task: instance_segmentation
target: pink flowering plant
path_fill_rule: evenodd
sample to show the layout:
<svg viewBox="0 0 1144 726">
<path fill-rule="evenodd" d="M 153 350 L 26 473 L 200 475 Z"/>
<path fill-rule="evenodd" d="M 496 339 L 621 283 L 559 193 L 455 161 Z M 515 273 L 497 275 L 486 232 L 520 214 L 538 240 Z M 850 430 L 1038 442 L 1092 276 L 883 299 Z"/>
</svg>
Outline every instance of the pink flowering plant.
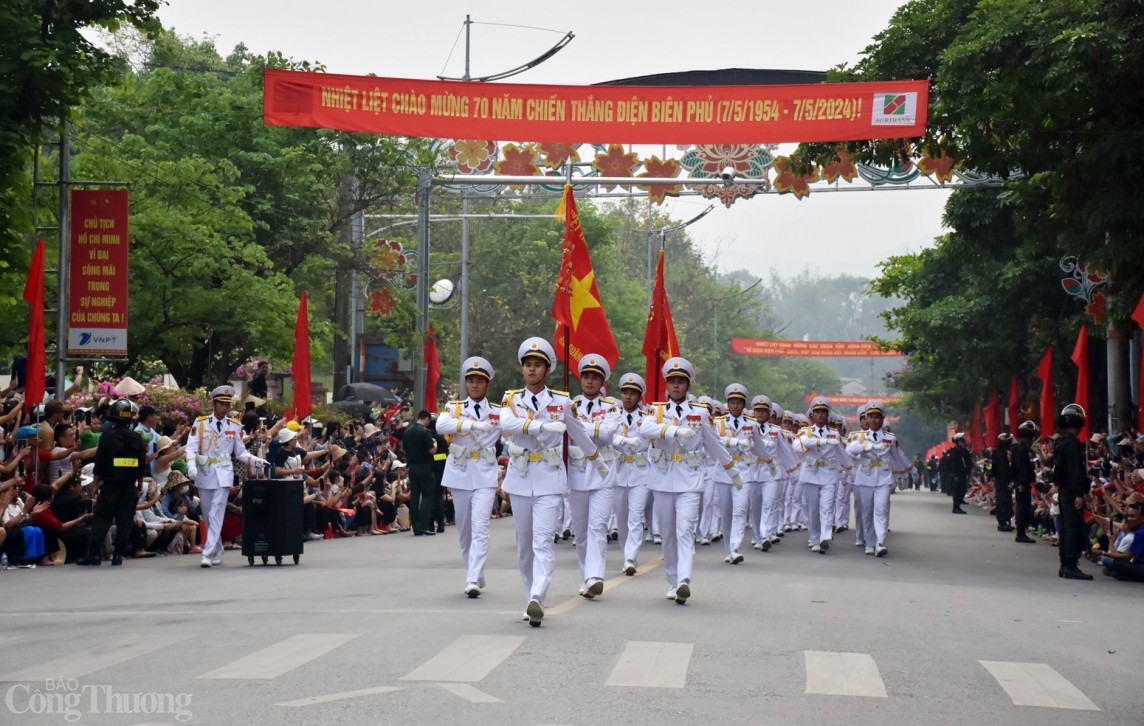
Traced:
<svg viewBox="0 0 1144 726">
<path fill-rule="evenodd" d="M 233 372 L 232 379 L 239 380 L 250 381 L 258 371 L 258 367 L 263 363 L 267 363 L 269 368 L 267 372 L 273 372 L 275 368 L 269 359 L 260 357 L 253 357 L 237 367 Z"/>
</svg>

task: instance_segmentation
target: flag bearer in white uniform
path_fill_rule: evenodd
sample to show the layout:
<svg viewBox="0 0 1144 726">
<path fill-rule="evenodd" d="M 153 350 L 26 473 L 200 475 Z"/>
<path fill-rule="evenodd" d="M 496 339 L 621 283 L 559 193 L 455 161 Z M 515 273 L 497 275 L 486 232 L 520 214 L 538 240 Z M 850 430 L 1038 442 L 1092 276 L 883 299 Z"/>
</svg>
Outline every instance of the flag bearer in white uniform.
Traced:
<svg viewBox="0 0 1144 726">
<path fill-rule="evenodd" d="M 223 545 L 221 541 L 221 529 L 230 491 L 234 482 L 233 460 L 237 459 L 243 465 L 254 464 L 268 467 L 268 462 L 248 452 L 242 440 L 243 432 L 242 426 L 227 415 L 237 394 L 232 386 L 222 385 L 211 391 L 213 414 L 197 418 L 191 428 L 185 452 L 189 478 L 193 479 L 199 492 L 202 514 L 207 524 L 207 536 L 203 548 L 200 566 L 204 568 L 220 565 L 222 561 Z"/>
<path fill-rule="evenodd" d="M 782 498 L 782 481 L 788 467 L 792 467 L 796 462 L 794 455 L 780 428 L 771 423 L 773 405 L 768 396 L 758 395 L 752 401 L 752 409 L 758 429 L 755 471 L 753 478 L 760 491 L 760 504 L 759 549 L 766 552 L 778 541 L 783 505 Z"/>
<path fill-rule="evenodd" d="M 655 403 L 640 425 L 639 432 L 641 437 L 650 441 L 649 459 L 655 468 L 649 476 L 649 488 L 656 492 L 656 512 L 663 541 L 664 570 L 669 584 L 668 598 L 683 605 L 691 595 L 690 583 L 694 548 L 694 535 L 703 485 L 701 452 L 705 449 L 724 469 L 732 470 L 734 466 L 731 456 L 720 443 L 708 419 L 709 409 L 688 400 L 687 393 L 694 375 L 694 369 L 686 359 L 674 356 L 663 365 L 663 374 L 667 382 L 667 401 Z M 735 488 L 742 489 L 743 481 L 738 471 L 733 471 L 732 478 Z"/>
<path fill-rule="evenodd" d="M 716 424 L 716 429 L 736 464 L 736 468 L 745 480 L 742 491 L 734 491 L 728 471 L 717 469 L 715 473 L 720 493 L 727 494 L 733 503 L 732 518 L 739 514 L 739 520 L 731 526 L 735 531 L 733 544 L 725 561 L 731 564 L 739 564 L 744 560 L 740 551 L 745 535 L 746 524 L 751 523 L 753 538 L 757 536 L 756 514 L 752 506 L 757 503 L 761 513 L 761 501 L 756 483 L 753 479 L 755 456 L 752 452 L 756 422 L 745 412 L 747 400 L 747 390 L 742 384 L 732 383 L 725 388 L 725 404 L 728 414 L 722 418 L 723 425 Z M 732 535 L 728 533 L 728 540 L 732 539 Z"/>
<path fill-rule="evenodd" d="M 643 537 L 644 507 L 647 500 L 647 484 L 649 473 L 649 463 L 647 453 L 650 443 L 638 435 L 639 426 L 644 414 L 642 398 L 646 390 L 646 383 L 640 375 L 630 371 L 619 378 L 622 407 L 619 413 L 619 425 L 613 443 L 619 455 L 616 465 L 617 471 L 614 499 L 614 507 L 617 520 L 619 545 L 624 557 L 623 571 L 625 575 L 636 575 L 639 552 Z"/>
<path fill-rule="evenodd" d="M 897 472 L 906 470 L 911 464 L 901 452 L 895 435 L 883 429 L 884 407 L 880 401 L 869 401 L 865 407 L 866 420 L 869 430 L 858 432 L 847 445 L 847 452 L 856 460 L 855 491 L 862 501 L 861 511 L 863 523 L 860 532 L 865 543 L 865 554 L 883 557 L 887 554 L 886 537 L 889 527 L 889 503 Z"/>
<path fill-rule="evenodd" d="M 481 357 L 469 357 L 462 366 L 467 398 L 463 401 L 449 401 L 438 418 L 436 430 L 441 435 L 452 436 L 442 482 L 450 491 L 454 503 L 456 527 L 460 542 L 462 557 L 467 569 L 464 593 L 471 598 L 478 598 L 485 585 L 484 572 L 489 546 L 489 526 L 498 480 L 498 468 L 495 446 L 500 437 L 499 416 L 500 406 L 490 403 L 485 396 L 494 371 L 489 361 Z"/>
<path fill-rule="evenodd" d="M 580 360 L 579 371 L 582 393 L 573 400 L 573 409 L 594 442 L 598 452 L 597 460 L 607 465 L 606 474 L 600 474 L 587 458 L 586 452 L 576 445 L 569 446 L 568 472 L 569 492 L 568 502 L 571 509 L 572 522 L 578 559 L 583 579 L 579 595 L 591 600 L 603 593 L 608 537 L 608 523 L 614 507 L 614 490 L 616 482 L 615 450 L 613 442 L 620 423 L 618 402 L 613 398 L 601 395 L 602 388 L 610 377 L 610 365 L 599 354 L 586 354 Z"/>
<path fill-rule="evenodd" d="M 813 552 L 824 554 L 828 551 L 832 536 L 833 512 L 839 477 L 839 466 L 850 463 L 839 433 L 828 427 L 830 404 L 826 398 L 820 396 L 812 399 L 810 411 L 811 420 L 810 425 L 802 428 L 793 443 L 793 448 L 804 455 L 800 472 L 800 477 L 807 514 L 809 533 L 809 546 Z"/>
<path fill-rule="evenodd" d="M 607 466 L 599 460 L 595 444 L 574 413 L 571 399 L 566 392 L 549 390 L 544 382 L 557 359 L 551 346 L 544 338 L 532 337 L 523 342 L 518 350 L 525 388 L 506 392 L 500 414 L 501 429 L 508 441 L 507 449 L 510 461 L 502 486 L 503 490 L 511 496 L 520 573 L 529 599 L 525 614 L 531 626 L 538 627 L 544 615 L 543 606 L 554 568 L 554 538 L 563 497 L 567 489 L 567 474 L 563 459 L 563 434 L 567 431 L 573 443 L 583 450 L 588 461 L 602 475 L 607 475 Z"/>
</svg>

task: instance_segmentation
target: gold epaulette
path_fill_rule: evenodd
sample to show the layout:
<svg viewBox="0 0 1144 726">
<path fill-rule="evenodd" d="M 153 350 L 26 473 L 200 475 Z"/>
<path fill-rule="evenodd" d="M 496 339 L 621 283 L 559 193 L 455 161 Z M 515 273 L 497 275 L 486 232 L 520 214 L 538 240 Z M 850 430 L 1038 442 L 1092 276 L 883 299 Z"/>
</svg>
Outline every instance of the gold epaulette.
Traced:
<svg viewBox="0 0 1144 726">
<path fill-rule="evenodd" d="M 611 397 L 603 396 L 605 397 L 601 397 L 601 399 L 604 403 L 613 404 L 617 403 L 617 399 Z"/>
<path fill-rule="evenodd" d="M 459 404 L 463 403 L 462 401 L 458 400 L 450 400 L 446 403 L 447 407 L 449 405 Z"/>
<path fill-rule="evenodd" d="M 560 391 L 553 389 L 549 389 L 550 393 L 554 395 L 559 395 L 567 397 L 571 397 L 570 396 L 569 392 L 565 391 Z"/>
<path fill-rule="evenodd" d="M 487 404 L 494 408 L 502 408 L 502 404 L 497 404 L 490 402 Z"/>
<path fill-rule="evenodd" d="M 708 404 L 696 401 L 691 402 L 692 406 L 705 409 L 710 410 L 710 406 Z"/>
</svg>

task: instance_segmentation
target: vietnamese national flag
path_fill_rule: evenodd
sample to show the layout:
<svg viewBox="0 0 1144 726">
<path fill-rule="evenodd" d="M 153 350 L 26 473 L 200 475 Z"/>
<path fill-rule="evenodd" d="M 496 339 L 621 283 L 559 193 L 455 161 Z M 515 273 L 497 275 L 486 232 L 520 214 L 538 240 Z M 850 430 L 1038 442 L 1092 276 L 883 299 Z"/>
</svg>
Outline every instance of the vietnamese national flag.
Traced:
<svg viewBox="0 0 1144 726">
<path fill-rule="evenodd" d="M 304 290 L 301 295 L 295 328 L 295 336 L 293 357 L 291 369 L 294 385 L 293 416 L 295 421 L 299 421 L 311 415 L 312 409 L 310 346 L 308 326 L 308 314 L 307 295 Z"/>
<path fill-rule="evenodd" d="M 1138 388 L 1138 413 L 1137 432 L 1144 432 L 1144 351 L 1142 351 L 1142 356 L 1140 370 L 1140 384 Z M 1144 330 L 1144 294 L 1142 294 L 1137 306 L 1130 317 Z"/>
<path fill-rule="evenodd" d="M 998 437 L 1002 431 L 1000 396 L 998 391 L 994 390 L 990 395 L 985 410 L 985 427 L 986 431 L 985 438 L 985 445 L 992 448 L 998 444 Z"/>
<path fill-rule="evenodd" d="M 1055 408 L 1053 396 L 1052 367 L 1052 346 L 1050 345 L 1044 354 L 1037 370 L 1037 376 L 1042 382 L 1040 401 L 1041 435 L 1045 438 L 1052 436 L 1055 431 Z"/>
<path fill-rule="evenodd" d="M 1018 432 L 1019 420 L 1019 404 L 1020 400 L 1019 396 L 1018 379 L 1017 374 L 1014 373 L 1011 378 L 1009 387 L 1008 406 L 1008 411 L 1010 431 L 1012 435 L 1016 436 Z"/>
<path fill-rule="evenodd" d="M 1088 348 L 1087 325 L 1082 323 L 1071 358 L 1072 362 L 1078 367 L 1075 400 L 1086 412 L 1085 424 L 1079 435 L 1082 441 L 1087 441 L 1091 433 L 1091 418 L 1089 414 L 1089 361 Z"/>
<path fill-rule="evenodd" d="M 45 345 L 45 334 L 43 317 L 44 303 L 44 243 L 41 238 L 34 250 L 23 293 L 23 298 L 30 306 L 29 328 L 27 339 L 27 348 L 24 399 L 24 411 L 29 411 L 42 402 L 45 392 L 45 366 L 46 362 Z M 57 394 L 61 396 L 66 386 L 60 380 L 57 384 Z"/>
<path fill-rule="evenodd" d="M 571 185 L 565 185 L 564 194 L 561 204 L 565 219 L 565 231 L 561 263 L 557 279 L 552 314 L 557 323 L 554 350 L 570 371 L 578 375 L 578 363 L 583 355 L 593 353 L 603 356 L 614 369 L 619 359 L 619 350 L 602 304 L 587 244 L 576 205 Z M 568 350 L 567 360 L 564 355 L 566 345 Z"/>
<path fill-rule="evenodd" d="M 657 264 L 656 273 L 642 351 L 646 358 L 645 381 L 649 389 L 647 393 L 652 401 L 661 400 L 661 395 L 666 391 L 662 375 L 662 366 L 668 359 L 679 355 L 679 348 L 664 282 L 665 252 L 660 250 Z"/>
<path fill-rule="evenodd" d="M 424 409 L 432 413 L 438 412 L 438 404 L 437 388 L 441 373 L 437 343 L 434 328 L 430 324 L 424 345 L 423 358 L 427 366 L 426 388 Z"/>
</svg>

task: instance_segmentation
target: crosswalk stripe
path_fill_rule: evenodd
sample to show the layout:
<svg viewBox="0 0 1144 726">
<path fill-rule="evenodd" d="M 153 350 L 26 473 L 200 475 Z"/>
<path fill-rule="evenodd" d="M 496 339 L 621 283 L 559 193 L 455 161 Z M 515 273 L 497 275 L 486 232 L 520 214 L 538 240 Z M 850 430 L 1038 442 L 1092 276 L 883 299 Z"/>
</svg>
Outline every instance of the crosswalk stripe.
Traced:
<svg viewBox="0 0 1144 726">
<path fill-rule="evenodd" d="M 518 648 L 526 640 L 523 636 L 464 635 L 459 637 L 436 655 L 405 676 L 400 680 L 471 682 L 479 682 Z"/>
<path fill-rule="evenodd" d="M 629 641 L 607 680 L 606 685 L 616 687 L 683 688 L 686 684 L 687 673 L 694 646 L 689 643 Z"/>
<path fill-rule="evenodd" d="M 296 634 L 259 651 L 250 654 L 221 667 L 198 676 L 197 679 L 272 679 L 314 660 L 357 637 L 357 634 L 319 633 L 317 634 Z"/>
<path fill-rule="evenodd" d="M 979 661 L 999 683 L 1015 705 L 1082 710 L 1100 710 L 1089 698 L 1064 677 L 1047 664 L 1011 662 Z"/>
<path fill-rule="evenodd" d="M 813 651 L 805 651 L 806 671 L 806 693 L 815 694 L 872 697 L 887 697 L 885 687 L 875 662 L 869 654 L 857 653 Z"/>
<path fill-rule="evenodd" d="M 403 687 L 385 686 L 370 688 L 312 697 L 291 701 L 275 703 L 276 706 L 285 707 L 302 707 L 373 695 L 389 693 L 403 690 Z"/>
<path fill-rule="evenodd" d="M 437 683 L 440 687 L 454 694 L 471 703 L 503 703 L 502 699 L 497 698 L 478 689 L 467 683 Z"/>
<path fill-rule="evenodd" d="M 108 646 L 83 650 L 37 665 L 32 666 L 1 676 L 0 681 L 34 681 L 54 679 L 77 679 L 92 673 L 165 648 L 171 645 L 187 640 L 190 636 L 162 636 L 131 639 L 127 638 Z"/>
</svg>

